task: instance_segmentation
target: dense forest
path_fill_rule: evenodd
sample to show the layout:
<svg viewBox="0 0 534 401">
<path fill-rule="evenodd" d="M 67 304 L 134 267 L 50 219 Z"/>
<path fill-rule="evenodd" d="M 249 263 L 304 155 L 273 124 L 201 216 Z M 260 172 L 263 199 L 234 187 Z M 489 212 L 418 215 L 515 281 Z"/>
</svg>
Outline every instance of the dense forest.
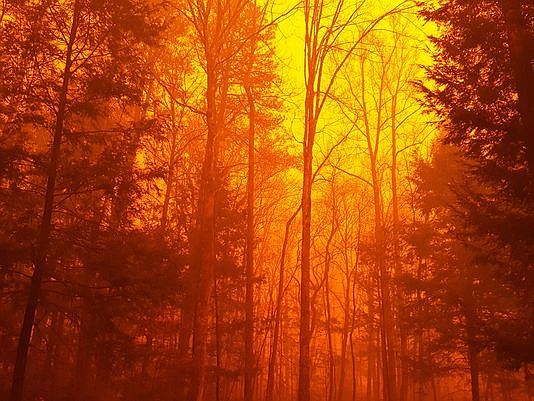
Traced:
<svg viewBox="0 0 534 401">
<path fill-rule="evenodd" d="M 0 400 L 18 401 L 532 401 L 534 397 L 534 1 L 521 0 L 0 0 Z"/>
</svg>

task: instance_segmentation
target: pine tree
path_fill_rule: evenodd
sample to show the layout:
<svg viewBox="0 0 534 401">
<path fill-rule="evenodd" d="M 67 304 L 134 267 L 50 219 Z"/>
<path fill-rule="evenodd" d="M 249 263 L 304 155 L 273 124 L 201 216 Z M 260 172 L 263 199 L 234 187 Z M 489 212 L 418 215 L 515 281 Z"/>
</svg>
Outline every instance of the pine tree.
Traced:
<svg viewBox="0 0 534 401">
<path fill-rule="evenodd" d="M 465 200 L 465 217 L 478 239 L 490 237 L 501 244 L 501 251 L 494 262 L 500 264 L 501 279 L 512 288 L 519 307 L 521 318 L 512 318 L 495 331 L 495 338 L 505 358 L 511 357 L 518 362 L 532 361 L 533 355 L 518 344 L 531 342 L 534 337 L 534 328 L 529 322 L 533 321 L 532 293 L 525 289 L 532 286 L 534 251 L 534 205 L 532 195 L 534 191 L 534 101 L 534 29 L 531 23 L 534 13 L 533 2 L 513 0 L 442 0 L 434 7 L 424 5 L 423 16 L 440 27 L 440 34 L 432 39 L 436 48 L 434 63 L 427 71 L 433 85 L 421 85 L 428 106 L 437 113 L 446 129 L 444 142 L 455 145 L 474 163 L 469 173 L 471 178 L 478 181 L 484 190 Z"/>
</svg>

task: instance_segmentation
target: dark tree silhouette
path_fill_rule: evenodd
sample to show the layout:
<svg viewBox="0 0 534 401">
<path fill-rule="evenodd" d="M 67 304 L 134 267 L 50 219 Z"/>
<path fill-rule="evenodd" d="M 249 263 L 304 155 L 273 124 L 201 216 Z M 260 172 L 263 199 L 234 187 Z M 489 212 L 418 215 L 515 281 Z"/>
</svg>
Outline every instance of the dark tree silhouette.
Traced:
<svg viewBox="0 0 534 401">
<path fill-rule="evenodd" d="M 534 336 L 532 294 L 526 287 L 532 286 L 534 252 L 534 205 L 532 195 L 534 191 L 534 79 L 534 27 L 532 23 L 534 16 L 534 4 L 530 1 L 506 0 L 444 0 L 435 7 L 426 7 L 422 13 L 424 17 L 438 25 L 443 33 L 432 39 L 437 48 L 433 66 L 428 69 L 428 76 L 433 82 L 432 86 L 421 85 L 428 106 L 439 115 L 446 130 L 444 142 L 455 145 L 476 164 L 472 165 L 472 179 L 480 181 L 485 190 L 464 201 L 469 210 L 464 217 L 476 228 L 478 237 L 492 236 L 508 249 L 512 259 L 501 265 L 500 275 L 513 285 L 515 295 L 520 303 L 521 318 L 513 319 L 502 326 L 494 336 L 504 354 L 520 362 L 532 362 L 534 355 L 523 344 L 531 343 Z"/>
</svg>

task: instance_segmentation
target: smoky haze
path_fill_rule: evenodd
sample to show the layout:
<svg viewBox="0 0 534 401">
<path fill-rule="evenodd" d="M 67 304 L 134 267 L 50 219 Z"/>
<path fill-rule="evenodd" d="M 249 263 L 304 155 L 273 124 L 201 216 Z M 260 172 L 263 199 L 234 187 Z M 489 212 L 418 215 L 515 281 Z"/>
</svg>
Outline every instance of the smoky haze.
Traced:
<svg viewBox="0 0 534 401">
<path fill-rule="evenodd" d="M 534 6 L 528 0 L 441 0 L 422 2 L 395 0 L 304 0 L 300 2 L 237 0 L 3 0 L 0 4 L 0 399 L 12 401 L 532 401 L 534 352 Z"/>
</svg>

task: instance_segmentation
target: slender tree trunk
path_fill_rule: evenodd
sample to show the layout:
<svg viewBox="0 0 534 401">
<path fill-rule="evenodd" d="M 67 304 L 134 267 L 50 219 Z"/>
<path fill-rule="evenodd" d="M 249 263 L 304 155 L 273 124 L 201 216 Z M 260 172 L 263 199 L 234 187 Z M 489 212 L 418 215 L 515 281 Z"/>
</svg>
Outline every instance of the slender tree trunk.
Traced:
<svg viewBox="0 0 534 401">
<path fill-rule="evenodd" d="M 346 374 L 346 370 L 347 348 L 347 344 L 352 336 L 352 329 L 349 333 L 349 326 L 347 320 L 348 316 L 344 316 L 344 320 L 342 338 L 340 360 L 339 377 L 337 395 L 337 400 L 342 401 L 344 396 L 344 391 Z M 345 301 L 345 307 L 350 307 Z M 352 344 L 349 345 L 352 346 Z"/>
<path fill-rule="evenodd" d="M 376 354 L 375 364 L 374 369 L 375 367 L 374 378 L 374 396 L 377 401 L 381 399 L 380 395 L 382 389 L 382 396 L 384 390 L 383 388 L 384 384 L 381 380 L 383 377 L 382 372 L 383 366 L 381 362 L 382 358 L 382 349 L 380 344 L 381 332 L 379 325 L 378 325 L 374 334 L 375 338 L 376 349 L 375 356 Z M 380 320 L 380 309 L 378 314 Z"/>
<path fill-rule="evenodd" d="M 312 201 L 311 197 L 312 193 L 313 175 L 312 171 L 313 159 L 313 151 L 317 119 L 315 105 L 317 95 L 314 87 L 316 79 L 316 61 L 314 51 L 308 51 L 308 70 L 305 106 L 305 130 L 303 144 L 303 176 L 302 199 L 302 237 L 300 303 L 299 361 L 298 401 L 310 401 L 310 390 L 311 362 L 310 358 L 311 324 L 310 283 L 311 232 Z"/>
<path fill-rule="evenodd" d="M 170 150 L 169 163 L 166 180 L 166 187 L 160 222 L 160 229 L 164 232 L 167 226 L 168 218 L 168 214 L 170 202 L 174 180 L 174 167 L 176 156 L 176 144 L 177 140 L 176 125 L 176 117 L 174 101 L 171 97 L 170 101 L 171 109 L 171 146 Z"/>
<path fill-rule="evenodd" d="M 217 370 L 215 373 L 215 381 L 216 385 L 215 392 L 215 397 L 216 401 L 221 401 L 221 371 L 222 367 L 221 354 L 221 342 L 220 319 L 220 314 L 218 293 L 217 278 L 217 273 L 214 276 L 214 285 L 213 296 L 214 300 L 215 332 L 216 358 L 216 366 Z"/>
<path fill-rule="evenodd" d="M 334 204 L 332 208 L 332 220 L 330 233 L 325 250 L 325 258 L 324 262 L 325 266 L 324 271 L 324 290 L 326 324 L 329 359 L 328 389 L 328 401 L 333 401 L 335 397 L 335 386 L 336 382 L 335 377 L 335 359 L 331 326 L 330 282 L 329 278 L 331 261 L 330 248 L 331 244 L 337 229 L 336 224 L 336 211 L 335 194 L 333 191 Z"/>
<path fill-rule="evenodd" d="M 345 257 L 345 266 L 347 270 L 347 275 L 346 273 L 347 280 L 345 292 L 344 307 L 344 317 L 341 350 L 341 356 L 339 374 L 339 383 L 337 395 L 337 401 L 343 401 L 345 384 L 347 351 L 347 342 L 350 341 L 351 357 L 352 364 L 354 369 L 354 359 L 352 339 L 352 335 L 354 328 L 354 320 L 350 308 L 351 304 L 350 300 L 352 276 L 353 272 L 349 270 L 347 255 Z"/>
<path fill-rule="evenodd" d="M 266 401 L 273 401 L 274 383 L 274 375 L 276 368 L 276 362 L 278 350 L 278 346 L 280 334 L 281 316 L 284 286 L 285 259 L 289 237 L 290 228 L 292 223 L 302 208 L 299 206 L 287 222 L 286 225 L 280 260 L 280 264 L 278 288 L 275 310 L 275 318 L 272 345 L 269 358 L 268 371 L 268 378 L 266 388 Z"/>
<path fill-rule="evenodd" d="M 350 333 L 350 350 L 351 356 L 352 378 L 352 384 L 351 388 L 352 392 L 351 399 L 352 401 L 356 401 L 357 399 L 357 376 L 358 372 L 356 366 L 356 359 L 354 343 L 353 332 L 352 330 Z M 341 395 L 339 398 L 340 401 L 344 401 Z"/>
<path fill-rule="evenodd" d="M 34 262 L 34 269 L 32 277 L 21 330 L 19 338 L 12 382 L 11 401 L 22 401 L 25 375 L 29 348 L 38 304 L 41 290 L 42 281 L 45 275 L 52 227 L 52 217 L 54 205 L 54 195 L 60 159 L 61 144 L 63 136 L 64 124 L 66 117 L 69 86 L 71 77 L 72 55 L 73 48 L 76 38 L 80 13 L 80 2 L 75 0 L 74 5 L 69 37 L 66 52 L 61 91 L 59 97 L 56 120 L 50 154 L 47 183 L 42 216 L 38 235 L 36 251 Z"/>
<path fill-rule="evenodd" d="M 422 401 L 423 393 L 423 374 L 422 370 L 423 364 L 423 345 L 424 335 L 422 323 L 418 322 L 415 331 L 414 347 L 416 353 L 415 357 L 417 362 L 417 367 L 414 385 L 414 396 L 417 392 L 417 399 Z M 421 316 L 423 308 L 423 294 L 420 288 L 416 288 L 416 312 L 418 316 Z M 425 261 L 419 256 L 417 270 L 417 279 L 420 283 L 423 278 L 423 269 L 425 266 Z M 425 222 L 427 222 L 429 216 L 425 216 Z"/>
<path fill-rule="evenodd" d="M 377 104 L 377 122 L 374 140 L 372 139 L 366 102 L 365 61 L 365 56 L 362 56 L 361 63 L 361 100 L 365 130 L 365 134 L 369 156 L 373 191 L 374 215 L 375 253 L 378 278 L 378 292 L 380 323 L 380 336 L 382 367 L 383 393 L 384 401 L 395 401 L 396 390 L 394 359 L 394 351 L 392 345 L 393 338 L 389 272 L 386 265 L 385 254 L 385 246 L 382 197 L 378 168 L 378 156 L 381 130 L 383 122 L 382 117 L 383 96 L 385 81 L 384 70 L 382 73 Z"/>
<path fill-rule="evenodd" d="M 320 111 L 318 107 L 320 96 L 320 92 L 316 90 L 316 83 L 320 89 L 321 66 L 318 65 L 318 41 L 319 29 L 314 28 L 320 25 L 322 6 L 313 1 L 306 0 L 304 5 L 306 30 L 305 45 L 305 55 L 306 63 L 305 68 L 306 86 L 303 148 L 303 174 L 302 197 L 301 205 L 302 209 L 301 281 L 300 286 L 300 321 L 299 344 L 299 368 L 298 401 L 310 401 L 311 371 L 310 349 L 311 335 L 310 272 L 311 242 L 312 194 L 313 176 L 312 172 L 313 160 L 313 152 L 317 123 Z"/>
<path fill-rule="evenodd" d="M 247 218 L 246 241 L 246 294 L 245 307 L 246 313 L 245 336 L 245 369 L 244 392 L 244 401 L 252 401 L 254 394 L 254 372 L 255 368 L 254 345 L 254 243 L 254 205 L 255 155 L 254 143 L 255 139 L 255 105 L 251 88 L 247 85 L 245 89 L 247 97 L 249 109 L 248 157 L 247 190 Z"/>
<path fill-rule="evenodd" d="M 191 349 L 191 339 L 193 328 L 195 303 L 194 295 L 192 294 L 190 289 L 186 289 L 184 303 L 181 307 L 180 328 L 178 336 L 177 353 L 177 357 L 179 365 L 176 378 L 177 400 L 185 400 L 187 397 L 187 376 L 186 371 L 190 364 L 190 357 L 189 353 Z M 189 277 L 189 283 L 191 280 Z"/>
<path fill-rule="evenodd" d="M 389 279 L 387 269 L 385 265 L 384 232 L 382 221 L 382 205 L 379 180 L 376 165 L 376 149 L 374 153 L 370 147 L 371 163 L 371 171 L 373 187 L 375 216 L 375 229 L 376 259 L 378 278 L 379 310 L 380 318 L 380 338 L 382 365 L 383 393 L 384 401 L 392 401 L 394 398 L 394 371 L 392 368 L 390 336 L 389 326 L 391 325 L 391 309 L 389 287 Z"/>
<path fill-rule="evenodd" d="M 475 332 L 476 328 L 474 307 L 472 305 L 474 301 L 475 294 L 471 291 L 467 299 L 467 304 L 465 312 L 466 318 L 466 333 L 467 357 L 469 368 L 471 383 L 471 387 L 472 401 L 480 401 L 480 375 L 478 354 L 479 356 L 479 350 L 476 344 L 476 337 Z M 469 282 L 472 286 L 472 281 Z"/>
<path fill-rule="evenodd" d="M 349 272 L 348 279 L 346 296 L 348 301 L 347 306 L 348 314 L 346 314 L 346 319 L 350 318 L 350 345 L 352 369 L 352 401 L 356 401 L 357 395 L 357 387 L 356 374 L 357 376 L 356 364 L 353 335 L 355 327 L 357 307 L 356 300 L 356 284 L 360 258 L 361 223 L 361 215 L 359 215 L 358 224 L 357 247 L 356 246 L 357 254 L 353 271 Z M 343 401 L 343 381 L 340 377 L 340 386 L 339 401 Z M 350 287 L 352 291 L 352 310 L 349 312 L 350 300 Z M 351 276 L 354 275 L 351 286 Z"/>
<path fill-rule="evenodd" d="M 367 364 L 368 362 L 367 371 L 367 387 L 366 391 L 367 395 L 366 399 L 371 400 L 378 400 L 379 396 L 379 382 L 377 373 L 378 371 L 378 348 L 375 324 L 374 321 L 376 313 L 375 310 L 375 300 L 373 294 L 373 287 L 370 285 L 367 291 L 368 299 L 368 344 L 367 351 L 368 357 Z"/>
<path fill-rule="evenodd" d="M 313 140 L 310 140 L 308 132 L 308 139 L 304 144 L 304 167 L 303 182 L 302 205 L 302 239 L 301 272 L 300 307 L 299 361 L 299 374 L 298 401 L 310 401 L 310 370 L 311 366 L 310 355 L 311 329 L 310 280 L 310 262 L 311 240 L 311 212 L 312 204 L 311 200 L 312 180 L 312 158 Z"/>
<path fill-rule="evenodd" d="M 391 153 L 392 157 L 391 164 L 392 209 L 393 215 L 393 243 L 394 249 L 393 270 L 395 277 L 399 278 L 402 274 L 402 266 L 400 258 L 399 229 L 399 210 L 398 189 L 397 178 L 398 180 L 397 157 L 397 99 L 398 87 L 391 99 Z M 399 401 L 405 401 L 407 396 L 407 390 L 408 372 L 405 365 L 407 358 L 407 336 L 406 331 L 402 323 L 402 318 L 401 314 L 404 307 L 404 292 L 402 288 L 397 287 L 396 293 L 396 303 L 397 309 L 396 319 L 398 326 L 400 341 L 400 347 L 399 382 L 400 380 L 399 397 Z"/>
<path fill-rule="evenodd" d="M 91 318 L 89 313 L 85 304 L 88 301 L 82 300 L 82 305 L 80 319 L 80 324 L 78 336 L 78 342 L 74 375 L 72 386 L 72 396 L 75 401 L 83 401 L 88 395 L 88 391 L 91 385 L 90 380 L 91 356 L 93 352 L 94 343 L 93 342 L 93 336 L 91 332 Z"/>
<path fill-rule="evenodd" d="M 478 356 L 478 352 L 474 346 L 468 344 L 468 358 L 470 375 L 471 383 L 471 387 L 472 401 L 480 401 L 480 392 L 479 377 Z"/>
<path fill-rule="evenodd" d="M 44 379 L 44 384 L 51 394 L 55 394 L 57 390 L 58 376 L 60 372 L 60 347 L 63 342 L 63 332 L 64 320 L 63 313 L 59 311 L 51 313 L 52 322 L 51 323 L 52 333 L 48 338 L 46 346 L 46 360 L 45 364 L 46 368 L 49 373 Z"/>
</svg>

